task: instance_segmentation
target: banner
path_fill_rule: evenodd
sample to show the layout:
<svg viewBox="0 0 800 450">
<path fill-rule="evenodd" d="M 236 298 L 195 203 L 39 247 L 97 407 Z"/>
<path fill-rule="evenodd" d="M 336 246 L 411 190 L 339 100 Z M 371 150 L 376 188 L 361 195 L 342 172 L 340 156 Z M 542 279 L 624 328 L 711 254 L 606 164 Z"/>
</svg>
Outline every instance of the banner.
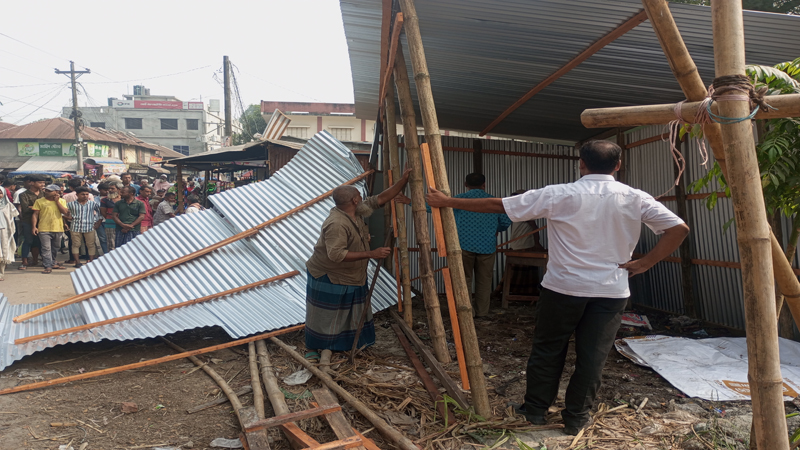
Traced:
<svg viewBox="0 0 800 450">
<path fill-rule="evenodd" d="M 47 142 L 18 142 L 18 156 L 47 156 L 70 157 L 76 157 L 75 144 L 70 142 L 61 142 L 57 143 Z M 109 146 L 105 144 L 98 144 L 90 142 L 86 144 L 88 152 L 88 157 L 109 157 Z"/>
<path fill-rule="evenodd" d="M 164 161 L 162 160 L 164 159 L 160 156 L 150 156 L 150 161 L 149 159 L 150 164 L 160 162 Z"/>
</svg>

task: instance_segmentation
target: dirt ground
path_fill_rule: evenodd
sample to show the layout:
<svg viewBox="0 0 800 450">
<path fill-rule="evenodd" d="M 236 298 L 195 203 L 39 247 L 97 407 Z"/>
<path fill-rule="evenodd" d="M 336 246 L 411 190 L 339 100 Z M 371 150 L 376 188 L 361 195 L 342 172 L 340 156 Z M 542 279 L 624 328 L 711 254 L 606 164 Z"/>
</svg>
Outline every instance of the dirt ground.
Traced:
<svg viewBox="0 0 800 450">
<path fill-rule="evenodd" d="M 548 450 L 572 448 L 690 449 L 711 448 L 747 449 L 751 416 L 749 402 L 714 403 L 688 399 L 653 371 L 636 365 L 613 350 L 608 359 L 596 407 L 605 410 L 624 407 L 602 415 L 601 426 L 578 441 L 556 429 L 536 433 L 517 418 L 510 418 L 506 402 L 522 400 L 527 359 L 530 349 L 535 308 L 528 304 L 515 303 L 507 310 L 493 309 L 493 320 L 476 323 L 495 422 L 505 420 L 500 426 L 475 426 L 476 418 L 459 412 L 457 424 L 445 424 L 425 391 L 390 326 L 392 318 L 385 312 L 375 316 L 377 344 L 359 357 L 355 367 L 346 362 L 334 367 L 337 381 L 425 449 L 532 448 L 545 444 Z M 206 449 L 215 438 L 236 439 L 241 431 L 229 402 L 189 415 L 186 410 L 223 396 L 212 379 L 186 359 L 32 391 L 0 396 L 0 449 L 55 449 L 68 444 L 76 450 L 115 449 L 183 448 Z M 29 356 L 0 372 L 0 389 L 142 361 L 176 353 L 157 338 L 138 341 L 73 344 L 56 347 Z M 238 390 L 250 383 L 246 345 L 198 356 Z M 188 350 L 231 341 L 220 329 L 197 329 L 167 337 Z M 675 326 L 668 315 L 648 314 L 656 334 L 689 336 L 701 329 L 699 324 Z M 320 386 L 314 378 L 300 386 L 282 385 L 292 412 L 310 408 L 309 389 Z M 393 448 L 349 404 L 342 407 L 351 424 L 383 449 Z M 271 343 L 268 345 L 279 380 L 303 368 Z M 317 418 L 300 421 L 300 427 L 320 442 L 336 440 L 332 432 Z M 415 310 L 415 329 L 424 342 L 429 340 L 423 307 Z M 282 335 L 281 339 L 305 353 L 302 331 Z M 275 428 L 269 431 L 273 449 L 290 449 L 288 443 Z M 619 337 L 646 334 L 640 329 L 622 328 Z M 139 412 L 122 413 L 122 402 L 135 402 Z M 727 329 L 702 328 L 711 336 L 731 335 Z M 571 350 L 562 382 L 573 370 L 574 354 Z M 459 379 L 456 363 L 445 366 L 455 381 Z M 245 406 L 252 404 L 252 394 L 241 397 Z M 638 414 L 634 411 L 647 397 L 648 401 Z M 563 404 L 563 390 L 553 411 Z M 787 414 L 798 408 L 787 402 Z M 800 425 L 793 417 L 790 432 Z M 557 427 L 559 416 L 553 413 L 551 420 Z M 336 354 L 333 361 L 343 361 L 343 355 Z M 449 335 L 449 320 L 443 307 L 446 322 Z M 58 421 L 69 426 L 50 426 Z"/>
</svg>

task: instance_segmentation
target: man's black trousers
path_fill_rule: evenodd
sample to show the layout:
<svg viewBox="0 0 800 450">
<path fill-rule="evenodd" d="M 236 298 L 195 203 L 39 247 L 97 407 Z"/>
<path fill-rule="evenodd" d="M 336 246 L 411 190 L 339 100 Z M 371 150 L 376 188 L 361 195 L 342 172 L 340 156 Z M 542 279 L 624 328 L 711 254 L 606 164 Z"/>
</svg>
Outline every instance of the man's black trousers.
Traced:
<svg viewBox="0 0 800 450">
<path fill-rule="evenodd" d="M 574 373 L 571 378 L 566 393 L 565 401 L 566 409 L 561 413 L 566 426 L 581 426 L 588 422 L 589 414 L 601 382 L 601 374 L 621 322 L 622 313 L 627 303 L 627 298 L 576 297 L 559 293 L 543 288 L 538 303 L 532 350 L 527 366 L 527 384 L 524 408 L 528 414 L 544 417 L 548 409 L 557 397 L 559 382 L 565 363 L 570 337 L 575 333 L 575 348 L 577 356 Z"/>
</svg>

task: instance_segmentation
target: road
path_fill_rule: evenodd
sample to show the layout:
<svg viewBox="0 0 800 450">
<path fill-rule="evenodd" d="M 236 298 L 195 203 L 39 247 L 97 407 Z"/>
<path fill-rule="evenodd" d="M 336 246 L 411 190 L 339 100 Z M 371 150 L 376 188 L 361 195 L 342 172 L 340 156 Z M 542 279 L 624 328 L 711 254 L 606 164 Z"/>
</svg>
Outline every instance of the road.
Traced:
<svg viewBox="0 0 800 450">
<path fill-rule="evenodd" d="M 38 267 L 29 267 L 23 271 L 17 269 L 21 266 L 18 258 L 18 262 L 6 267 L 5 280 L 0 282 L 0 292 L 6 296 L 11 304 L 50 303 L 67 298 L 76 294 L 69 274 L 75 270 L 71 265 L 65 265 L 66 270 L 55 270 L 50 274 L 42 274 L 43 268 L 40 261 Z M 62 263 L 68 259 L 67 255 L 58 254 L 57 262 Z"/>
</svg>

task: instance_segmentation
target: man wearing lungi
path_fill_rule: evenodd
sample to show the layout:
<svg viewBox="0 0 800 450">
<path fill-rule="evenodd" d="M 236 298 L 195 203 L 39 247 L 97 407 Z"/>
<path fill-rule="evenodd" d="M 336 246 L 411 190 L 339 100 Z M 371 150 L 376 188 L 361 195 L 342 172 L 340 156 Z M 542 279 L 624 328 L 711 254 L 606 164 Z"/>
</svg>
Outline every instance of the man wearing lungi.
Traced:
<svg viewBox="0 0 800 450">
<path fill-rule="evenodd" d="M 322 226 L 321 233 L 312 255 L 306 264 L 308 274 L 306 308 L 305 340 L 307 349 L 338 351 L 349 351 L 364 308 L 367 294 L 367 269 L 370 258 L 384 258 L 392 253 L 388 246 L 370 250 L 370 233 L 364 219 L 392 199 L 402 203 L 411 203 L 401 192 L 409 180 L 410 168 L 395 184 L 379 194 L 363 199 L 358 189 L 349 185 L 340 186 L 334 189 L 332 196 L 335 204 Z M 358 347 L 374 345 L 375 334 L 371 311 L 369 310 L 358 341 Z"/>
</svg>

